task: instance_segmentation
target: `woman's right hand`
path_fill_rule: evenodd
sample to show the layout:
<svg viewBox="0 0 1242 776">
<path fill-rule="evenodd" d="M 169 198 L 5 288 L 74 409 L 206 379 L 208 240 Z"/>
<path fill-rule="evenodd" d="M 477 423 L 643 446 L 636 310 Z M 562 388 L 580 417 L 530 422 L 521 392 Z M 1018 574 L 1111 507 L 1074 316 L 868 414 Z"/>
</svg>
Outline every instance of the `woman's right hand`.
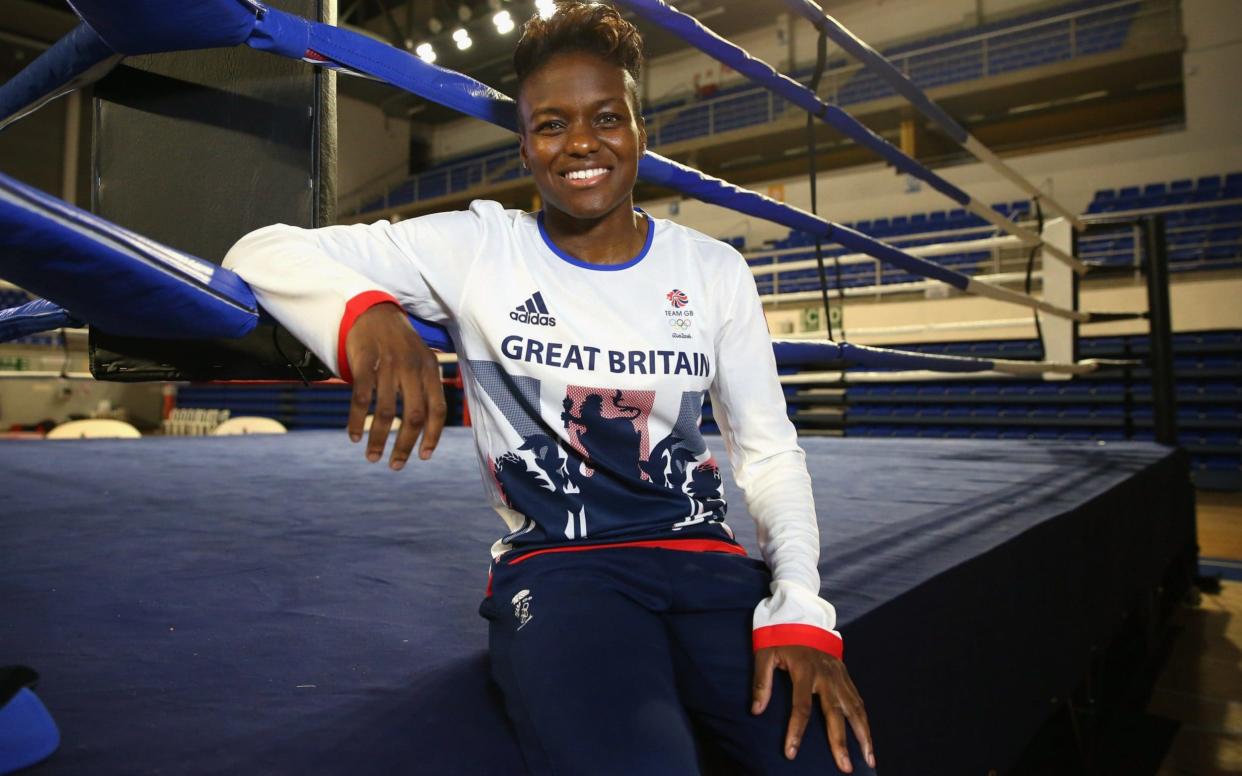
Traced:
<svg viewBox="0 0 1242 776">
<path fill-rule="evenodd" d="M 347 335 L 346 354 L 354 381 L 347 430 L 352 441 L 360 442 L 373 393 L 375 397 L 375 410 L 366 448 L 366 459 L 375 463 L 382 457 L 393 420 L 396 416 L 396 404 L 398 393 L 403 397 L 402 423 L 390 459 L 390 468 L 400 470 L 408 459 L 421 433 L 420 460 L 429 459 L 439 440 L 445 422 L 446 406 L 439 368 L 435 355 L 417 334 L 401 308 L 391 302 L 372 306 L 358 317 Z"/>
</svg>

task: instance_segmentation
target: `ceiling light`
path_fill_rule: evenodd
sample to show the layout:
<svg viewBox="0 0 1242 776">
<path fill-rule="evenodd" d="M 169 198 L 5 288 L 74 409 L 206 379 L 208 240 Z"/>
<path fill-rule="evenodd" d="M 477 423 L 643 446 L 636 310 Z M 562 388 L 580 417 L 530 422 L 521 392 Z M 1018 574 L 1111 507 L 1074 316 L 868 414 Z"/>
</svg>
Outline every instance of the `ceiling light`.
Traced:
<svg viewBox="0 0 1242 776">
<path fill-rule="evenodd" d="M 554 0 L 535 0 L 536 11 L 541 19 L 549 19 L 555 14 L 556 10 Z"/>
<path fill-rule="evenodd" d="M 459 50 L 465 50 L 471 47 L 472 41 L 467 31 L 463 28 L 459 28 L 453 32 L 452 36 Z"/>
<path fill-rule="evenodd" d="M 502 10 L 495 14 L 492 20 L 496 27 L 498 33 L 503 35 L 513 31 L 515 25 L 508 10 Z"/>
<path fill-rule="evenodd" d="M 430 43 L 425 42 L 420 44 L 416 47 L 415 52 L 422 60 L 428 63 L 434 63 L 436 59 L 436 55 L 434 50 Z"/>
<path fill-rule="evenodd" d="M 442 31 L 444 27 L 441 21 L 437 18 L 433 16 L 427 22 L 428 31 L 433 35 L 437 35 Z"/>
<path fill-rule="evenodd" d="M 463 3 L 462 5 L 458 6 L 457 11 L 458 18 L 463 22 L 467 22 L 472 18 L 473 14 L 472 10 L 467 4 Z"/>
</svg>

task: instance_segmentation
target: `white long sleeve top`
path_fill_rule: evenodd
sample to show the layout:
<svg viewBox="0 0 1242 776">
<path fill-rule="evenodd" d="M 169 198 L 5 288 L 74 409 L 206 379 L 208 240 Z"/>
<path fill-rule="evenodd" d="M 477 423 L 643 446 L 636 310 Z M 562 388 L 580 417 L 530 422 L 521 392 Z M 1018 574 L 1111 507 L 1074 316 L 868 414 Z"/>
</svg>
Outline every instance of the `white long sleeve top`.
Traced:
<svg viewBox="0 0 1242 776">
<path fill-rule="evenodd" d="M 757 526 L 760 549 L 773 574 L 770 597 L 759 603 L 754 614 L 754 648 L 800 643 L 841 657 L 833 606 L 819 596 L 819 537 L 809 476 L 779 383 L 769 334 L 752 276 L 743 258 L 730 247 L 682 225 L 649 217 L 646 246 L 626 264 L 595 266 L 562 252 L 549 237 L 539 215 L 504 209 L 496 202 L 475 201 L 467 211 L 440 213 L 402 221 L 306 230 L 277 224 L 249 234 L 234 246 L 223 263 L 252 285 L 260 304 L 340 376 L 351 379 L 343 345 L 353 320 L 375 303 L 394 302 L 416 317 L 445 325 L 455 344 L 471 414 L 483 483 L 492 505 L 509 529 L 491 550 L 498 563 L 541 550 L 589 549 L 618 544 L 743 553 L 727 523 L 718 467 L 699 429 L 703 400 L 708 393 L 735 477 Z"/>
</svg>

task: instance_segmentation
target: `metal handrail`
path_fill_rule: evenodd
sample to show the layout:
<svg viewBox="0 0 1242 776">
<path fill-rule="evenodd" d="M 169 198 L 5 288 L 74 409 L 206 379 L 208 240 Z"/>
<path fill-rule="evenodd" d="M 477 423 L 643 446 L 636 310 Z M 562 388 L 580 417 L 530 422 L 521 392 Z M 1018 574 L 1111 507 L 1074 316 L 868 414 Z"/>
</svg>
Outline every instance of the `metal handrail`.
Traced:
<svg viewBox="0 0 1242 776">
<path fill-rule="evenodd" d="M 1242 205 L 1242 198 L 1230 198 L 1201 202 L 1159 206 L 1083 216 L 1085 221 L 1106 226 L 1115 220 L 1119 227 L 1129 225 L 1137 218 L 1144 216 Z M 843 287 L 842 291 L 845 297 L 871 296 L 878 299 L 887 294 L 909 293 L 939 287 L 939 282 L 923 281 L 883 283 L 885 273 L 909 274 L 889 267 L 879 260 L 871 259 L 874 263 L 874 282 L 867 286 Z M 813 262 L 788 262 L 784 264 L 775 261 L 771 264 L 758 265 L 763 276 L 771 275 L 771 291 L 760 296 L 766 304 L 817 300 L 820 291 L 780 292 L 780 274 L 806 270 Z M 1018 258 L 1024 266 L 1027 248 L 1001 246 L 992 249 L 990 260 L 980 259 L 975 266 L 991 265 L 991 278 L 996 282 L 1015 282 L 1024 279 L 1025 272 L 1004 270 L 1017 265 Z M 815 248 L 806 246 L 768 251 L 749 251 L 742 253 L 747 260 L 809 252 Z M 1084 255 L 1086 259 L 1097 260 L 1119 255 L 1133 255 L 1137 261 L 1141 247 L 1136 239 L 1136 246 L 1130 250 L 1093 251 Z M 1207 226 L 1174 227 L 1166 231 L 1170 233 L 1206 228 L 1225 228 L 1242 225 L 1238 220 Z M 904 235 L 889 240 L 906 240 L 911 238 L 930 239 L 949 234 L 932 232 L 919 235 Z M 1205 248 L 1226 243 L 1205 240 L 1192 247 Z M 850 256 L 847 264 L 865 263 L 867 259 Z M 954 231 L 986 231 L 992 228 L 987 226 Z M 1211 262 L 1200 261 L 1195 264 L 1204 269 L 1211 269 Z M 964 242 L 963 253 L 976 253 L 981 251 L 969 249 L 969 242 Z M 1035 278 L 1041 278 L 1041 265 L 1037 258 Z M 836 294 L 838 289 L 832 288 L 831 293 Z"/>
</svg>

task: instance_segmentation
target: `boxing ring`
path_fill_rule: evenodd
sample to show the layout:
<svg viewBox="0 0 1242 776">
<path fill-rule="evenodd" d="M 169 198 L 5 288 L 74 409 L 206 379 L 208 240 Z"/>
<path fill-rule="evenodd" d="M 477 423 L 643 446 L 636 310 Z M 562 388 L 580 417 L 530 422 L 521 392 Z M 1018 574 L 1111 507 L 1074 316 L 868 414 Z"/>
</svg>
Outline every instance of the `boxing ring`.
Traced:
<svg viewBox="0 0 1242 776">
<path fill-rule="evenodd" d="M 484 591 L 495 519 L 473 482 L 477 465 L 467 429 L 449 428 L 433 460 L 399 477 L 364 462 L 336 431 L 269 436 L 0 444 L 2 479 L 23 485 L 5 496 L 7 562 L 0 573 L 7 611 L 2 659 L 28 662 L 43 674 L 38 691 L 62 728 L 62 750 L 32 773 L 334 773 L 521 774 L 520 753 L 488 675 L 486 622 L 476 612 Z M 1155 445 L 806 438 L 824 545 L 819 568 L 848 638 L 846 661 L 867 702 L 882 773 L 982 773 L 1011 766 L 1034 730 L 1072 692 L 1098 645 L 1107 644 L 1125 614 L 1141 604 L 1193 541 L 1192 499 L 1183 454 Z M 739 540 L 755 555 L 754 533 L 735 485 L 725 479 Z"/>
<path fill-rule="evenodd" d="M 400 477 L 364 463 L 336 432 L 302 432 L 281 437 L 1 444 L 0 465 L 9 552 L 0 587 L 13 612 L 0 632 L 0 663 L 23 662 L 42 672 L 39 694 L 60 727 L 63 744 L 35 773 L 401 772 L 521 774 L 521 757 L 486 666 L 486 623 L 478 614 L 496 520 L 472 482 L 478 466 L 465 429 L 448 429 L 434 460 Z M 1011 768 L 1038 726 L 1072 693 L 1099 648 L 1164 585 L 1185 584 L 1195 554 L 1193 500 L 1185 454 L 1157 444 L 804 439 L 821 522 L 823 591 L 836 606 L 850 646 L 846 658 L 869 709 L 881 767 L 892 773 L 959 773 Z M 234 274 L 0 176 L 0 213 L 10 251 L 0 254 L 0 276 L 49 300 L 0 314 L 0 335 L 10 337 L 79 320 L 115 333 L 187 339 L 242 336 L 262 315 L 249 288 Z M 116 3 L 74 2 L 84 24 L 0 90 L 0 126 L 104 72 L 125 54 L 241 44 L 349 73 L 362 73 L 512 130 L 513 101 L 484 85 L 351 32 L 238 0 L 193 4 L 192 19 L 133 1 L 152 23 L 128 26 Z M 1142 313 L 1091 312 L 989 283 L 648 152 L 639 176 L 690 196 L 815 235 L 942 283 L 1076 324 L 1141 317 Z M 1097 369 L 1097 361 L 1005 361 L 918 354 L 825 341 L 774 343 L 781 366 L 1076 375 Z M 881 139 L 867 140 L 852 118 L 657 0 L 619 1 L 867 144 L 899 168 L 914 167 Z M 1070 275 L 1088 271 L 1067 243 L 979 214 L 1013 239 L 1042 248 Z M 725 473 L 740 542 L 757 553 L 742 499 Z M 973 210 L 988 208 L 924 168 L 915 172 L 940 192 Z M 448 349 L 442 330 L 414 321 L 428 343 Z"/>
</svg>

